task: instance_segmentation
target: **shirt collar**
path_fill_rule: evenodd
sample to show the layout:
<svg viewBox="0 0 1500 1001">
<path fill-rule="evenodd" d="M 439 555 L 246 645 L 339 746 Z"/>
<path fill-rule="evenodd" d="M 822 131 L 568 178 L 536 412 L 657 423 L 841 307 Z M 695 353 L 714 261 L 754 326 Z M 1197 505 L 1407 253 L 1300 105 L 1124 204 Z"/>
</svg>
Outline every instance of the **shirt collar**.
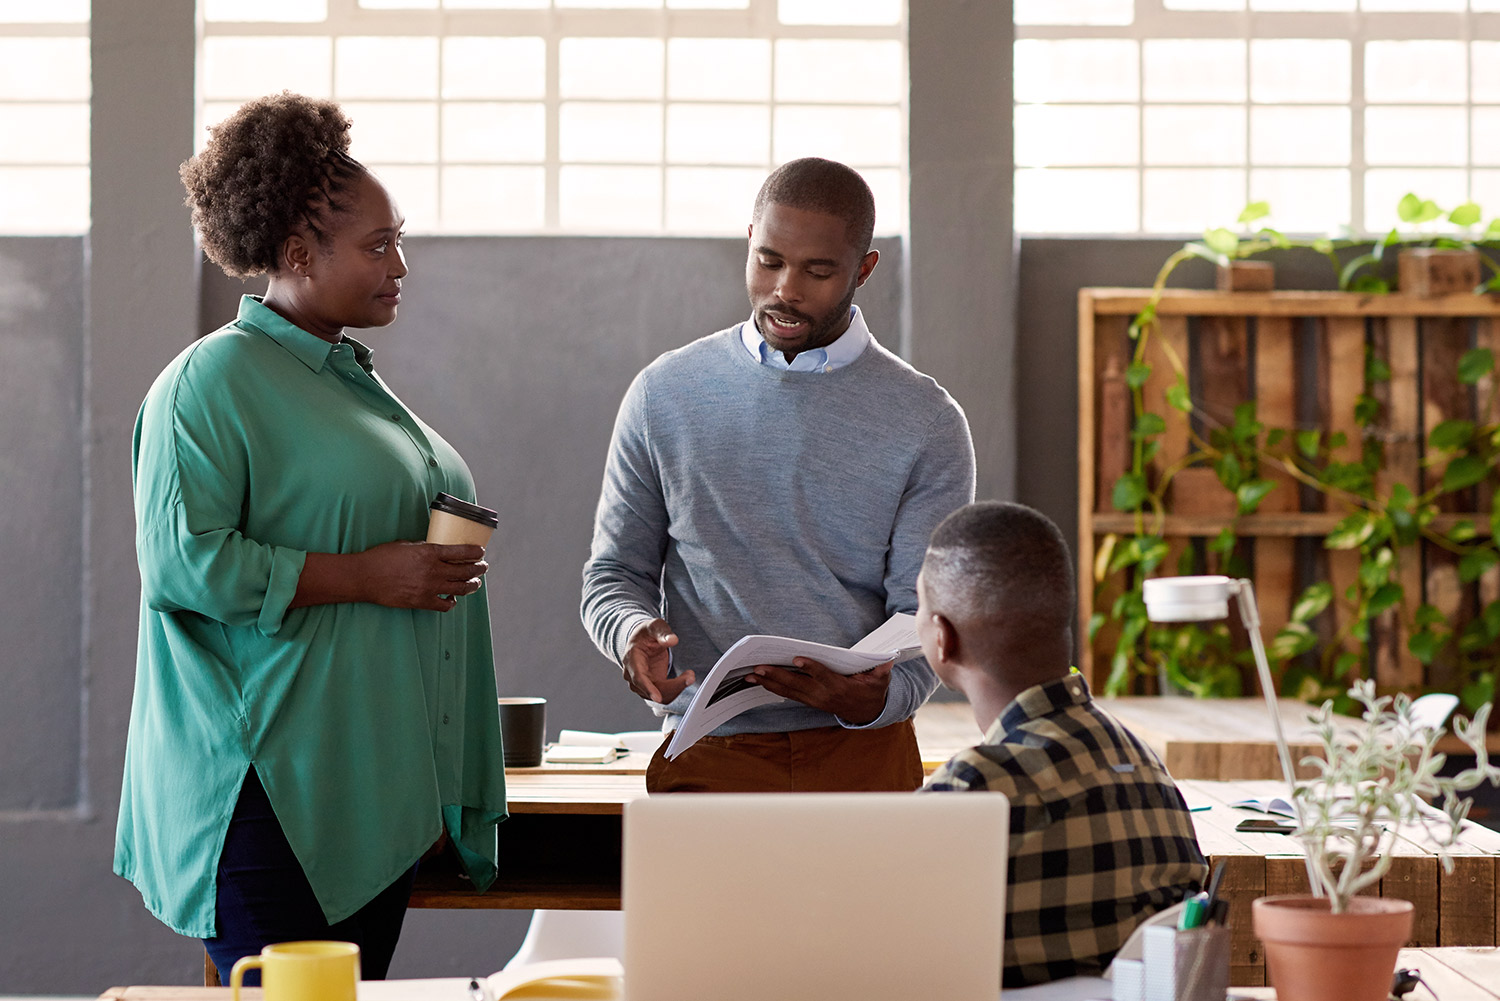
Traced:
<svg viewBox="0 0 1500 1001">
<path fill-rule="evenodd" d="M 985 735 L 985 743 L 999 743 L 1007 731 L 1015 729 L 1029 720 L 1042 718 L 1070 707 L 1091 703 L 1091 694 L 1082 673 L 1070 673 L 1065 677 L 1026 689 L 1000 714 Z"/>
<path fill-rule="evenodd" d="M 237 318 L 240 324 L 255 329 L 275 341 L 314 372 L 321 371 L 335 345 L 298 327 L 264 304 L 260 296 L 242 295 Z M 363 345 L 354 347 L 357 359 Z M 366 361 L 370 352 L 365 348 Z"/>
<path fill-rule="evenodd" d="M 846 366 L 858 358 L 872 340 L 872 336 L 858 306 L 851 305 L 851 324 L 838 339 L 825 347 L 799 353 L 789 365 L 784 355 L 767 344 L 752 318 L 741 326 L 741 342 L 757 363 L 793 371 L 829 372 Z"/>
</svg>

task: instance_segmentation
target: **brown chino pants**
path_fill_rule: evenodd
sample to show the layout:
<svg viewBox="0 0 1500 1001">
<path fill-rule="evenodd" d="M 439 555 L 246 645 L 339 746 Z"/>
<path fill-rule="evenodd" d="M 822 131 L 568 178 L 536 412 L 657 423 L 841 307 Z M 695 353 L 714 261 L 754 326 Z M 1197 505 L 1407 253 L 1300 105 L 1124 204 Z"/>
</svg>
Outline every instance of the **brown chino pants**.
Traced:
<svg viewBox="0 0 1500 1001">
<path fill-rule="evenodd" d="M 759 733 L 704 737 L 670 762 L 664 757 L 665 741 L 654 754 L 646 772 L 647 792 L 758 792 L 913 791 L 921 785 L 924 776 L 913 723 L 910 719 L 878 729 L 858 730 L 835 726 L 781 733 Z"/>
</svg>

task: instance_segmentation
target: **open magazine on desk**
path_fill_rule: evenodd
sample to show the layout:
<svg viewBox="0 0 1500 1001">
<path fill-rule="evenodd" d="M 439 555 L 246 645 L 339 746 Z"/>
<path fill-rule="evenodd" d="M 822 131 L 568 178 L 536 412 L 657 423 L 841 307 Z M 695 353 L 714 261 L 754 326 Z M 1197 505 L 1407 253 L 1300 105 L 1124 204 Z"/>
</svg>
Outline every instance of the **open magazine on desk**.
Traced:
<svg viewBox="0 0 1500 1001">
<path fill-rule="evenodd" d="M 909 659 L 921 653 L 914 616 L 908 613 L 897 613 L 851 647 L 846 648 L 772 635 L 748 635 L 735 642 L 719 659 L 703 680 L 676 728 L 664 756 L 672 760 L 698 740 L 732 718 L 752 708 L 787 700 L 746 679 L 757 665 L 767 665 L 791 668 L 798 657 L 816 660 L 837 673 L 848 676 L 869 670 L 887 662 Z"/>
</svg>

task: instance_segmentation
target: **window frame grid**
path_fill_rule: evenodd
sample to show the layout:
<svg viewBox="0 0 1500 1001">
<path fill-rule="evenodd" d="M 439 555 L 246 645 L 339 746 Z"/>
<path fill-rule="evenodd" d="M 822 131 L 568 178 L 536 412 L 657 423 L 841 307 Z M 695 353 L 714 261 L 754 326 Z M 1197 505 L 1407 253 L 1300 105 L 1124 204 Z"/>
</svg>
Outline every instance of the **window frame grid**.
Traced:
<svg viewBox="0 0 1500 1001">
<path fill-rule="evenodd" d="M 361 8 L 356 0 L 328 0 L 326 20 L 318 22 L 250 21 L 208 21 L 199 14 L 198 45 L 210 37 L 314 37 L 331 39 L 329 92 L 340 102 L 435 104 L 437 108 L 436 160 L 399 166 L 432 166 L 436 172 L 434 229 L 414 231 L 427 235 L 477 235 L 452 229 L 442 219 L 444 168 L 451 163 L 443 158 L 443 107 L 447 104 L 543 104 L 545 117 L 545 149 L 543 161 L 451 161 L 452 166 L 542 167 L 544 188 L 543 222 L 539 229 L 503 230 L 503 235 L 590 235 L 596 231 L 561 225 L 560 184 L 564 166 L 637 167 L 659 171 L 657 228 L 643 231 L 602 228 L 596 232 L 609 235 L 684 236 L 669 226 L 668 184 L 671 169 L 772 169 L 776 166 L 775 141 L 777 114 L 781 108 L 894 108 L 900 120 L 896 164 L 849 164 L 857 169 L 896 170 L 903 203 L 908 175 L 907 87 L 901 86 L 899 102 L 781 101 L 776 96 L 777 42 L 784 40 L 877 40 L 898 42 L 903 82 L 907 75 L 906 16 L 894 25 L 821 25 L 781 24 L 776 0 L 749 0 L 746 9 L 640 9 L 398 10 Z M 545 93 L 540 99 L 443 97 L 442 39 L 464 37 L 541 37 L 545 47 Z M 769 97 L 763 101 L 696 100 L 669 97 L 667 43 L 673 38 L 765 39 L 769 46 Z M 334 92 L 339 60 L 337 38 L 348 37 L 434 37 L 440 46 L 436 98 L 341 98 Z M 560 92 L 560 48 L 565 38 L 645 38 L 662 40 L 661 96 L 657 99 L 592 97 L 563 99 Z M 656 162 L 562 161 L 559 126 L 563 105 L 570 102 L 639 104 L 658 103 L 661 139 Z M 668 160 L 668 112 L 674 104 L 712 107 L 752 105 L 768 109 L 765 161 L 732 164 Z M 198 59 L 195 117 L 199 131 L 205 126 L 204 105 L 233 99 L 205 101 L 204 60 Z M 905 204 L 885 213 L 893 222 L 880 224 L 877 234 L 899 233 Z M 399 165 L 371 161 L 374 168 Z"/>
<path fill-rule="evenodd" d="M 1260 40 L 1334 40 L 1350 42 L 1349 92 L 1350 136 L 1348 226 L 1357 233 L 1369 234 L 1366 217 L 1366 171 L 1388 169 L 1385 164 L 1368 165 L 1365 146 L 1366 113 L 1372 108 L 1460 108 L 1465 116 L 1465 153 L 1463 165 L 1423 164 L 1399 165 L 1389 169 L 1447 169 L 1463 171 L 1465 196 L 1473 198 L 1475 169 L 1500 170 L 1500 165 L 1474 164 L 1473 122 L 1475 108 L 1500 108 L 1500 102 L 1474 102 L 1473 41 L 1500 41 L 1500 12 L 1302 12 L 1166 10 L 1163 0 L 1134 0 L 1135 19 L 1129 25 L 1015 25 L 1015 40 L 1124 39 L 1137 44 L 1137 94 L 1134 102 L 1069 101 L 1015 102 L 1014 108 L 1037 103 L 1054 107 L 1114 105 L 1137 109 L 1137 146 L 1135 160 L 1086 166 L 1135 170 L 1136 229 L 1111 233 L 1045 231 L 1034 235 L 1104 235 L 1163 238 L 1185 235 L 1146 228 L 1146 172 L 1151 169 L 1239 169 L 1243 175 L 1243 204 L 1260 197 L 1250 186 L 1256 168 L 1305 169 L 1331 165 L 1256 163 L 1251 140 L 1253 112 L 1256 107 L 1296 107 L 1308 105 L 1255 102 L 1251 81 L 1250 42 Z M 1466 76 L 1464 102 L 1370 103 L 1365 94 L 1365 47 L 1368 42 L 1414 40 L 1456 41 L 1466 46 Z M 1244 99 L 1239 102 L 1147 101 L 1145 92 L 1146 40 L 1242 40 L 1246 45 Z M 1245 108 L 1245 153 L 1240 163 L 1219 165 L 1146 163 L 1146 108 L 1174 103 L 1237 106 Z M 1231 219 L 1204 219 L 1205 225 L 1231 224 Z M 1484 206 L 1489 212 L 1500 215 L 1500 204 Z M 1086 165 L 1059 165 L 1056 170 L 1080 169 Z M 1017 164 L 1017 171 L 1035 169 Z"/>
</svg>

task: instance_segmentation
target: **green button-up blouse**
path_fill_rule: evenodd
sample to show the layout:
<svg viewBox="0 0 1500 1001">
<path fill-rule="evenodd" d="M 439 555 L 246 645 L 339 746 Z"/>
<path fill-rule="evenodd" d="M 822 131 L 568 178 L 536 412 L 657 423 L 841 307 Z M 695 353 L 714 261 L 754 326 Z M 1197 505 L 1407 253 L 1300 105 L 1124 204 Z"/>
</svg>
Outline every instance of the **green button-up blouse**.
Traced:
<svg viewBox="0 0 1500 1001">
<path fill-rule="evenodd" d="M 199 938 L 215 935 L 216 869 L 241 782 L 253 766 L 329 922 L 354 913 L 414 863 L 446 827 L 475 886 L 486 889 L 496 876 L 496 823 L 505 817 L 505 791 L 486 591 L 464 597 L 447 613 L 352 603 L 289 608 L 307 552 L 354 553 L 388 541 L 424 538 L 430 500 L 438 490 L 474 500 L 473 478 L 456 450 L 410 412 L 373 371 L 368 348 L 347 337 L 337 346 L 296 327 L 248 295 L 235 321 L 186 348 L 153 383 L 136 422 L 133 453 L 138 557 L 143 589 L 137 669 L 116 840 L 115 871 L 136 884 L 148 908 L 173 930 Z"/>
</svg>

